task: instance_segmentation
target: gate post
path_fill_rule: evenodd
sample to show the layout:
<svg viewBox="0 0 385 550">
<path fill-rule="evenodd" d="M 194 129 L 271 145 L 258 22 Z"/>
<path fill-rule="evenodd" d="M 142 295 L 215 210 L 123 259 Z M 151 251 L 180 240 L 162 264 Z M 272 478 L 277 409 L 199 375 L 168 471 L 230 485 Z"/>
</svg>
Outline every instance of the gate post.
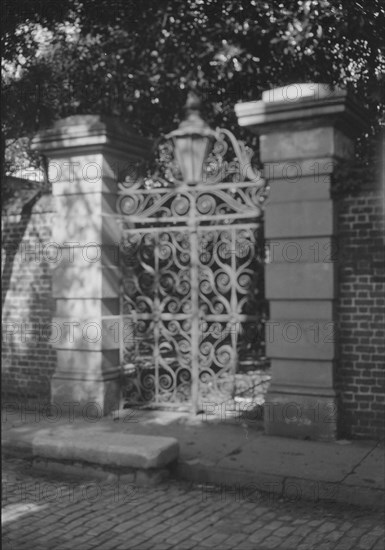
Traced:
<svg viewBox="0 0 385 550">
<path fill-rule="evenodd" d="M 55 303 L 55 315 L 49 337 L 57 352 L 57 366 L 51 382 L 51 402 L 57 411 L 69 410 L 69 414 L 83 414 L 84 418 L 104 415 L 118 406 L 119 400 L 120 349 L 119 300 L 121 275 L 119 265 L 119 249 L 120 233 L 115 208 L 118 177 L 128 171 L 131 163 L 139 161 L 148 154 L 151 142 L 127 131 L 125 127 L 111 119 L 97 115 L 71 116 L 57 122 L 51 129 L 39 132 L 34 139 L 33 148 L 45 155 L 49 164 L 49 175 L 57 214 L 52 233 L 55 248 L 57 252 L 57 262 L 53 264 L 52 281 L 52 296 Z"/>
<path fill-rule="evenodd" d="M 336 304 L 338 287 L 336 277 L 341 256 L 336 239 L 336 204 L 333 196 L 332 183 L 339 161 L 350 159 L 354 153 L 354 136 L 364 125 L 363 111 L 347 92 L 339 89 L 333 91 L 323 84 L 297 84 L 264 92 L 260 101 L 238 104 L 236 110 L 240 126 L 246 127 L 260 136 L 260 151 L 265 177 L 270 188 L 266 204 L 264 225 L 266 242 L 269 256 L 265 267 L 265 287 L 270 309 L 270 318 L 266 328 L 266 352 L 271 361 L 272 371 L 272 382 L 266 398 L 265 411 L 265 430 L 266 434 L 319 439 L 333 439 L 337 436 L 338 416 L 338 398 L 335 387 L 335 370 L 338 366 L 338 350 Z"/>
</svg>

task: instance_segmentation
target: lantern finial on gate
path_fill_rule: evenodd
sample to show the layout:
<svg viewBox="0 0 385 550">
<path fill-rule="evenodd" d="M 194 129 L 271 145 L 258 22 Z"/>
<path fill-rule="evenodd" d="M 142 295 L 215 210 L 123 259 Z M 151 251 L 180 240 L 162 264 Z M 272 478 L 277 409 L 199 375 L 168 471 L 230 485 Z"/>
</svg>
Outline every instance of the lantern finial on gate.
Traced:
<svg viewBox="0 0 385 550">
<path fill-rule="evenodd" d="M 214 141 L 218 139 L 218 133 L 211 129 L 201 117 L 200 112 L 201 101 L 195 92 L 190 91 L 185 105 L 185 118 L 180 124 L 178 128 L 167 135 L 166 139 L 172 139 L 176 158 L 181 170 L 183 178 L 188 184 L 195 184 L 202 181 L 203 177 L 203 165 L 212 148 Z"/>
</svg>

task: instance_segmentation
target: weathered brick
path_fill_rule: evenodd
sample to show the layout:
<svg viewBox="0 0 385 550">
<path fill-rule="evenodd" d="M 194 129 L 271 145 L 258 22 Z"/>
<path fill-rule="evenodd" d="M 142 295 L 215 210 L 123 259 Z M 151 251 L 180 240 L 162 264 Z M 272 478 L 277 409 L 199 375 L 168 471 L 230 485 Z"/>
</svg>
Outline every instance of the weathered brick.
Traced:
<svg viewBox="0 0 385 550">
<path fill-rule="evenodd" d="M 383 322 L 385 317 L 384 298 L 384 232 L 380 193 L 373 185 L 366 185 L 360 191 L 340 197 L 338 221 L 339 249 L 344 251 L 344 260 L 339 267 L 339 288 L 338 313 L 340 332 L 340 362 L 336 374 L 344 420 L 341 429 L 344 434 L 357 437 L 380 437 L 384 435 L 384 409 L 374 407 L 372 402 L 377 395 L 380 401 L 384 399 L 384 389 L 380 384 L 384 373 L 381 367 L 385 363 L 383 344 L 384 339 Z"/>
<path fill-rule="evenodd" d="M 12 206 L 12 213 L 4 212 L 2 223 L 3 241 L 2 245 L 3 259 L 3 274 L 2 297 L 3 303 L 2 326 L 3 330 L 2 343 L 2 389 L 3 399 L 8 402 L 27 402 L 32 408 L 49 401 L 50 391 L 50 379 L 56 366 L 56 352 L 45 339 L 38 336 L 39 328 L 48 325 L 52 322 L 53 304 L 51 293 L 51 274 L 53 265 L 47 259 L 46 255 L 41 253 L 46 243 L 51 242 L 51 229 L 54 222 L 54 210 L 49 196 L 44 196 L 37 200 L 32 208 L 25 208 L 21 194 L 20 204 Z M 22 331 L 22 327 L 28 330 L 35 329 L 35 336 Z M 18 216 L 14 215 L 16 207 Z"/>
</svg>

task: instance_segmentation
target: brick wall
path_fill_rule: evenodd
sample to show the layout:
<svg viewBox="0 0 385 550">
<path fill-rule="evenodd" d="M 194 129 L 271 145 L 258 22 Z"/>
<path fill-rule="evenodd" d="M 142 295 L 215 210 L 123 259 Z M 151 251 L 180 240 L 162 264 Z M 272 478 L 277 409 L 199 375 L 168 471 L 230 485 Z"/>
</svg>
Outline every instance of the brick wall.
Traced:
<svg viewBox="0 0 385 550">
<path fill-rule="evenodd" d="M 337 378 L 342 415 L 341 435 L 346 437 L 371 438 L 383 437 L 385 432 L 385 327 L 384 256 L 384 215 L 380 188 L 373 185 L 366 185 L 361 191 L 344 194 L 339 201 L 339 278 L 340 282 L 339 307 L 340 360 L 337 369 Z"/>
<path fill-rule="evenodd" d="M 50 399 L 50 380 L 55 368 L 56 354 L 49 342 L 53 308 L 51 293 L 51 271 L 54 264 L 52 260 L 55 249 L 44 248 L 47 243 L 51 241 L 51 231 L 54 215 L 51 195 L 39 196 L 33 185 L 14 179 L 12 185 L 16 187 L 16 192 L 3 213 L 2 224 L 2 302 L 3 306 L 2 321 L 2 390 L 3 402 L 22 402 L 32 406 L 38 402 L 44 406 Z"/>
</svg>

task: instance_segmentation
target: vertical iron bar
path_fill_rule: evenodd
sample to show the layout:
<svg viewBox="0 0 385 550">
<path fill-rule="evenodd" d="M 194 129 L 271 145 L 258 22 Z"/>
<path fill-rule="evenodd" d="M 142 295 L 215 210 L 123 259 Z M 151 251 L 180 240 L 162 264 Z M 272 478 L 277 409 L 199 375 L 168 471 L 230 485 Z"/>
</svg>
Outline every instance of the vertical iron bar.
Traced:
<svg viewBox="0 0 385 550">
<path fill-rule="evenodd" d="M 190 239 L 191 269 L 191 301 L 192 313 L 191 336 L 191 398 L 192 414 L 198 413 L 199 390 L 199 261 L 198 244 L 195 195 L 191 192 L 191 204 L 189 220 Z"/>
<path fill-rule="evenodd" d="M 155 231 L 154 262 L 154 307 L 153 311 L 154 315 L 154 355 L 155 377 L 155 402 L 159 404 L 159 359 L 160 351 L 159 347 L 160 333 L 160 307 L 159 286 L 160 282 L 159 265 L 160 248 L 159 241 L 159 235 L 158 231 Z"/>
<path fill-rule="evenodd" d="M 120 286 L 119 301 L 119 314 L 120 312 L 119 321 L 118 333 L 119 341 L 119 357 L 121 373 L 123 373 L 124 357 L 124 321 L 124 293 L 123 282 Z M 122 384 L 123 377 L 121 377 L 119 383 L 119 409 L 124 407 L 124 388 Z"/>
<path fill-rule="evenodd" d="M 234 357 L 234 361 L 232 366 L 233 370 L 233 380 L 232 399 L 235 395 L 236 389 L 236 374 L 238 359 L 237 343 L 239 327 L 239 318 L 237 310 L 238 309 L 237 290 L 237 280 L 232 281 L 231 290 L 231 323 L 235 323 L 235 328 L 231 327 L 231 338 Z M 232 277 L 236 277 L 237 269 L 237 226 L 231 226 L 231 248 L 233 252 L 231 256 L 231 273 Z"/>
<path fill-rule="evenodd" d="M 124 295 L 123 284 L 120 288 L 119 299 L 119 313 L 120 311 L 119 322 L 118 332 L 119 342 L 119 354 L 121 369 L 124 363 L 124 333 L 123 329 L 124 321 Z"/>
</svg>

